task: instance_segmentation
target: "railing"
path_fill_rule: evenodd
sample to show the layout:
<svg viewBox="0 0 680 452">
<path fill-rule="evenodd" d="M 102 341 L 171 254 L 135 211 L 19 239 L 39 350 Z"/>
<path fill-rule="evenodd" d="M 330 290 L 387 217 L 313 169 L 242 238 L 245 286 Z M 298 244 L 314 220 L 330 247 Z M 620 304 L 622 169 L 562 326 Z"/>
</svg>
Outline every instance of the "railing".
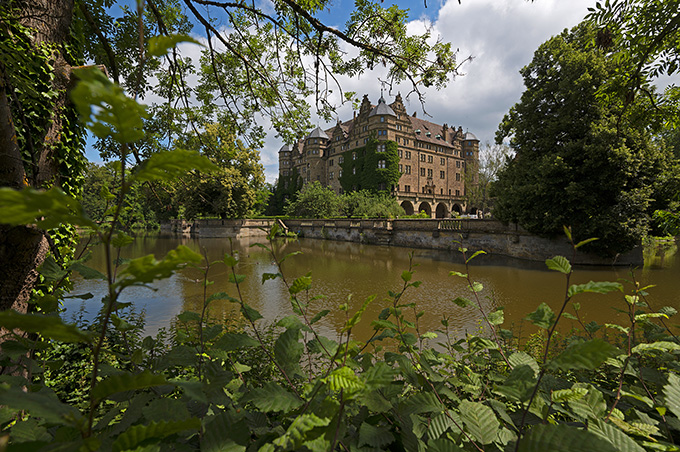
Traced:
<svg viewBox="0 0 680 452">
<path fill-rule="evenodd" d="M 439 220 L 437 229 L 441 230 L 446 230 L 459 231 L 463 229 L 463 220 L 447 219 L 449 220 Z"/>
</svg>

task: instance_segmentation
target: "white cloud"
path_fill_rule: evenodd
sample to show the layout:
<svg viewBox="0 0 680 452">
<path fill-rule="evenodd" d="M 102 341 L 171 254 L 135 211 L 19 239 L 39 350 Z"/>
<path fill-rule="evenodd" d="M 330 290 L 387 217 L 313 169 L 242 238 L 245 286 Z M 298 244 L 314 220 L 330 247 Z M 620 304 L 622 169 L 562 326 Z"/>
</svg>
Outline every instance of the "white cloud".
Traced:
<svg viewBox="0 0 680 452">
<path fill-rule="evenodd" d="M 431 16 L 437 18 L 431 23 L 425 16 L 416 18 L 408 26 L 409 32 L 422 32 L 429 25 L 434 36 L 459 48 L 459 62 L 471 55 L 474 59 L 461 67 L 464 76 L 456 77 L 444 91 L 426 90 L 424 108 L 434 122 L 463 127 L 474 133 L 482 142 L 493 141 L 495 132 L 504 115 L 519 99 L 524 88 L 519 70 L 530 62 L 534 51 L 546 40 L 579 23 L 596 0 L 540 0 L 533 2 L 522 0 L 465 0 L 459 5 L 458 0 L 428 2 L 428 8 L 439 7 L 439 13 Z M 343 90 L 356 92 L 359 99 L 366 93 L 375 104 L 379 96 L 380 84 L 378 80 L 385 70 L 376 70 L 355 79 L 342 79 Z M 268 180 L 273 182 L 278 172 L 277 152 L 282 143 L 273 137 L 269 137 L 262 154 Z M 408 112 L 416 111 L 422 117 L 422 107 L 414 95 L 405 102 Z M 340 119 L 352 118 L 351 106 L 344 105 L 337 110 Z M 394 96 L 399 89 L 403 95 L 410 91 L 410 86 L 404 84 L 389 95 Z"/>
</svg>

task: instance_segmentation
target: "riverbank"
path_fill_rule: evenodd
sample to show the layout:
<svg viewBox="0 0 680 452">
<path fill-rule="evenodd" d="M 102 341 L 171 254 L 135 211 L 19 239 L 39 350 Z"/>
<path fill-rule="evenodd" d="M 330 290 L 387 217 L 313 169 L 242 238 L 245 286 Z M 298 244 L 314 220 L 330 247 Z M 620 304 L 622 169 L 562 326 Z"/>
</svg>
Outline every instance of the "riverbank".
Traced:
<svg viewBox="0 0 680 452">
<path fill-rule="evenodd" d="M 461 245 L 473 252 L 479 250 L 492 254 L 534 261 L 543 261 L 556 255 L 562 255 L 572 258 L 572 249 L 565 236 L 552 239 L 532 235 L 516 224 L 504 224 L 496 220 L 482 219 L 324 219 L 317 220 L 301 219 L 272 220 L 266 219 L 221 220 L 212 219 L 195 221 L 171 220 L 161 225 L 162 232 L 184 235 L 195 235 L 202 238 L 228 238 L 264 237 L 275 221 L 301 237 L 421 249 L 432 249 L 456 252 Z M 572 260 L 574 264 L 591 265 L 641 266 L 644 262 L 642 244 L 630 251 L 610 259 L 579 252 Z"/>
</svg>

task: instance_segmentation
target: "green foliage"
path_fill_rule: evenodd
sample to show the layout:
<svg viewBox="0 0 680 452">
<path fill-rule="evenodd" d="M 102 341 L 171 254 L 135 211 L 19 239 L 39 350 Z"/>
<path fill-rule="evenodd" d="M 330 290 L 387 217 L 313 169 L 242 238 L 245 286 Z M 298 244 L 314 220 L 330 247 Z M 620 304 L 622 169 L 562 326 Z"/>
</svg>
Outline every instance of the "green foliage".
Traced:
<svg viewBox="0 0 680 452">
<path fill-rule="evenodd" d="M 401 176 L 398 168 L 399 160 L 397 143 L 393 141 L 379 141 L 372 136 L 366 145 L 343 153 L 342 175 L 339 179 L 344 192 L 348 193 L 354 191 L 367 190 L 373 193 L 384 192 L 391 192 L 398 182 Z M 379 144 L 385 144 L 385 152 L 376 152 Z M 379 167 L 379 161 L 384 162 L 384 167 Z"/>
<path fill-rule="evenodd" d="M 285 213 L 290 216 L 309 218 L 324 218 L 335 217 L 339 215 L 340 201 L 337 195 L 328 187 L 322 186 L 318 181 L 314 181 L 305 185 L 294 200 L 286 200 Z"/>
<path fill-rule="evenodd" d="M 533 233 L 551 236 L 560 235 L 563 225 L 572 225 L 574 236 L 580 238 L 599 237 L 598 241 L 586 245 L 584 249 L 606 255 L 612 255 L 629 250 L 646 234 L 652 212 L 651 198 L 657 197 L 659 183 L 670 170 L 668 151 L 652 139 L 651 130 L 658 130 L 658 125 L 647 112 L 646 101 L 641 98 L 626 106 L 616 97 L 600 98 L 598 90 L 621 70 L 620 65 L 607 59 L 601 50 L 590 46 L 596 35 L 593 25 L 583 23 L 569 32 L 565 32 L 541 45 L 534 55 L 532 62 L 521 71 L 526 88 L 521 100 L 505 117 L 497 133 L 497 140 L 508 138 L 516 154 L 500 173 L 494 191 L 497 197 L 494 214 L 499 219 L 518 223 Z"/>
<path fill-rule="evenodd" d="M 577 286 L 569 284 L 573 268 L 567 259 L 558 256 L 545 263 L 565 276 L 564 299 L 557 315 L 545 304 L 529 317 L 546 331 L 539 361 L 501 340 L 496 328 L 504 319 L 498 312 L 487 313 L 479 299 L 484 287 L 467 273 L 451 272 L 468 283 L 464 294 L 475 301 L 458 296 L 454 302 L 477 309 L 491 334 L 452 338 L 445 320 L 441 331 L 422 331 L 418 306 L 408 296 L 419 287 L 413 261 L 401 275 L 400 286 L 388 292 L 386 306 L 372 323 L 375 333 L 366 343 L 351 336 L 375 296 L 369 297 L 355 314 L 342 304 L 346 319 L 335 340 L 323 337 L 315 323 L 329 311 L 309 309 L 318 298 L 308 296 L 313 283 L 311 273 L 288 282 L 280 263 L 294 255 L 279 257 L 275 243 L 278 225 L 268 233 L 269 245 L 257 244 L 269 251 L 278 270 L 261 278 L 267 284 L 282 282 L 288 289 L 293 315 L 283 318 L 276 327 L 263 326 L 262 315 L 239 296 L 244 282 L 238 257 L 227 253 L 222 261 L 209 262 L 183 245 L 159 259 L 151 255 L 125 260 L 114 259 L 112 252 L 130 244 L 130 237 L 115 231 L 115 219 L 121 215 L 122 202 L 113 207 L 111 222 L 96 226 L 82 212 L 82 205 L 58 191 L 23 190 L 14 192 L 0 191 L 5 221 L 11 224 L 72 221 L 91 226 L 104 245 L 108 265 L 106 275 L 97 274 L 78 260 L 68 266 L 91 278 L 104 278 L 108 288 L 93 336 L 48 314 L 0 314 L 0 325 L 7 330 L 0 354 L 0 363 L 11 372 L 0 377 L 0 424 L 9 450 L 259 450 L 263 451 L 388 449 L 392 450 L 579 451 L 637 450 L 645 448 L 672 450 L 680 419 L 680 388 L 677 335 L 663 323 L 653 323 L 674 315 L 673 310 L 653 311 L 642 300 L 646 290 L 636 286 L 622 298 L 629 322 L 620 326 L 626 345 L 624 352 L 588 330 L 585 338 L 575 333 L 566 344 L 555 346 L 556 328 L 572 298 L 584 292 L 604 293 L 621 289 L 618 283 L 592 282 Z M 122 292 L 165 278 L 188 264 L 202 270 L 205 291 L 199 311 L 179 314 L 173 337 L 139 338 L 138 326 L 122 316 L 127 304 L 119 302 Z M 140 168 L 137 177 L 171 179 L 183 172 L 205 168 L 205 163 L 171 152 L 157 154 L 146 169 Z M 215 299 L 227 299 L 240 307 L 244 322 L 238 326 L 208 323 L 207 312 Z M 210 294 L 211 270 L 224 264 L 232 287 Z M 135 122 L 115 119 L 124 130 L 94 127 L 120 139 L 135 135 Z M 51 259 L 41 268 L 46 280 L 58 280 L 67 271 Z M 80 370 L 67 369 L 68 384 L 59 381 L 59 369 L 70 359 L 80 359 Z M 122 198 L 129 193 L 129 180 L 122 169 L 119 174 Z M 645 348 L 647 329 L 656 328 L 655 340 Z M 466 265 L 478 255 L 461 248 Z M 12 200 L 20 205 L 9 210 Z"/>
</svg>

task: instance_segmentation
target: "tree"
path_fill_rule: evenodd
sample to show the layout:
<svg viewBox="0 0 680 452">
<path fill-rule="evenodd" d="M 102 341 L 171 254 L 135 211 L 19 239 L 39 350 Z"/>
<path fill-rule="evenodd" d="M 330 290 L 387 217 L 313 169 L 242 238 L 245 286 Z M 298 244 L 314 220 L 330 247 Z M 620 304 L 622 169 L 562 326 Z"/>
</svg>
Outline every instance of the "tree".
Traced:
<svg viewBox="0 0 680 452">
<path fill-rule="evenodd" d="M 604 51 L 587 45 L 595 39 L 596 32 L 592 24 L 582 23 L 570 32 L 566 31 L 541 45 L 534 55 L 532 62 L 521 71 L 526 89 L 520 100 L 505 117 L 497 133 L 497 142 L 509 137 L 511 147 L 516 153 L 499 176 L 494 192 L 498 199 L 493 213 L 501 220 L 516 222 L 532 232 L 543 235 L 558 235 L 564 226 L 572 226 L 576 238 L 580 240 L 596 236 L 599 240 L 588 245 L 591 251 L 611 255 L 631 249 L 647 231 L 655 182 L 667 171 L 668 153 L 652 139 L 651 126 L 646 115 L 648 106 L 642 98 L 627 106 L 614 96 L 607 102 L 598 97 L 598 90 L 617 72 L 617 64 L 605 58 Z"/>
<path fill-rule="evenodd" d="M 491 193 L 493 184 L 497 179 L 499 173 L 506 163 L 512 153 L 509 147 L 504 144 L 494 144 L 486 142 L 480 150 L 478 166 L 474 168 L 467 166 L 464 174 L 465 188 L 465 198 L 466 204 L 470 207 L 476 208 L 483 212 L 490 212 L 493 204 Z"/>
<path fill-rule="evenodd" d="M 394 218 L 405 214 L 403 209 L 394 197 L 387 193 L 372 193 L 367 190 L 348 192 L 341 196 L 341 210 L 342 214 L 348 217 L 371 218 Z"/>
<path fill-rule="evenodd" d="M 194 173 L 184 180 L 179 180 L 175 204 L 184 206 L 187 218 L 193 219 L 200 215 L 217 216 L 224 218 L 242 218 L 252 213 L 260 193 L 265 189 L 264 167 L 260 162 L 259 151 L 246 146 L 241 140 L 237 139 L 229 128 L 220 123 L 204 124 L 202 133 L 189 135 L 186 141 L 175 143 L 181 148 L 198 150 L 215 164 L 220 170 L 207 174 Z"/>
<path fill-rule="evenodd" d="M 286 215 L 305 218 L 329 218 L 339 216 L 341 203 L 340 199 L 331 188 L 323 186 L 317 181 L 314 181 L 305 185 L 294 200 L 290 200 L 286 201 L 285 211 Z"/>
<path fill-rule="evenodd" d="M 274 3 L 269 11 L 244 2 L 218 2 L 202 0 L 147 0 L 132 8 L 109 1 L 75 0 L 0 0 L 2 59 L 0 69 L 0 187 L 22 188 L 27 183 L 35 189 L 58 185 L 77 196 L 79 176 L 84 164 L 75 116 L 67 97 L 72 85 L 71 68 L 87 60 L 106 67 L 112 79 L 136 99 L 153 95 L 162 100 L 149 108 L 143 134 L 120 144 L 103 134 L 97 147 L 108 158 L 121 158 L 123 171 L 127 165 L 139 165 L 156 152 L 172 149 L 174 142 L 189 133 L 202 134 L 200 119 L 227 124 L 248 148 L 256 148 L 262 139 L 263 129 L 255 120 L 261 115 L 268 116 L 277 132 L 291 143 L 308 131 L 309 106 L 303 99 L 311 94 L 320 113 L 328 118 L 333 108 L 326 95 L 334 88 L 342 92 L 335 74 L 357 75 L 379 63 L 389 67 L 388 84 L 408 80 L 419 97 L 423 86 L 444 86 L 459 67 L 451 44 L 431 40 L 428 32 L 418 36 L 406 34 L 406 12 L 396 7 L 384 8 L 374 1 L 359 1 L 344 30 L 324 25 L 315 15 L 328 6 L 325 0 L 303 2 L 284 0 Z M 3 228 L 0 232 L 0 309 L 13 308 L 24 309 L 38 276 L 36 272 L 48 252 L 47 232 L 33 227 Z M 192 61 L 180 55 L 174 44 L 187 39 L 172 35 L 189 33 L 193 22 L 198 24 L 206 46 L 199 73 L 200 85 L 194 88 L 187 82 L 195 73 Z M 355 56 L 349 56 L 346 45 L 360 50 Z M 153 181 L 143 182 L 154 193 Z M 343 99 L 351 99 L 354 93 L 343 93 Z"/>
<path fill-rule="evenodd" d="M 680 56 L 680 0 L 666 0 L 662 1 L 650 0 L 611 0 L 604 2 L 597 2 L 587 17 L 599 27 L 594 41 L 619 67 L 602 87 L 600 94 L 603 97 L 615 95 L 624 100 L 625 105 L 632 105 L 639 95 L 650 99 L 648 115 L 660 116 L 666 127 L 677 127 L 680 123 L 680 111 L 677 106 L 680 101 L 680 89 L 673 83 L 661 93 L 652 89 L 652 83 L 662 76 L 673 76 L 680 71 L 678 60 Z"/>
</svg>

